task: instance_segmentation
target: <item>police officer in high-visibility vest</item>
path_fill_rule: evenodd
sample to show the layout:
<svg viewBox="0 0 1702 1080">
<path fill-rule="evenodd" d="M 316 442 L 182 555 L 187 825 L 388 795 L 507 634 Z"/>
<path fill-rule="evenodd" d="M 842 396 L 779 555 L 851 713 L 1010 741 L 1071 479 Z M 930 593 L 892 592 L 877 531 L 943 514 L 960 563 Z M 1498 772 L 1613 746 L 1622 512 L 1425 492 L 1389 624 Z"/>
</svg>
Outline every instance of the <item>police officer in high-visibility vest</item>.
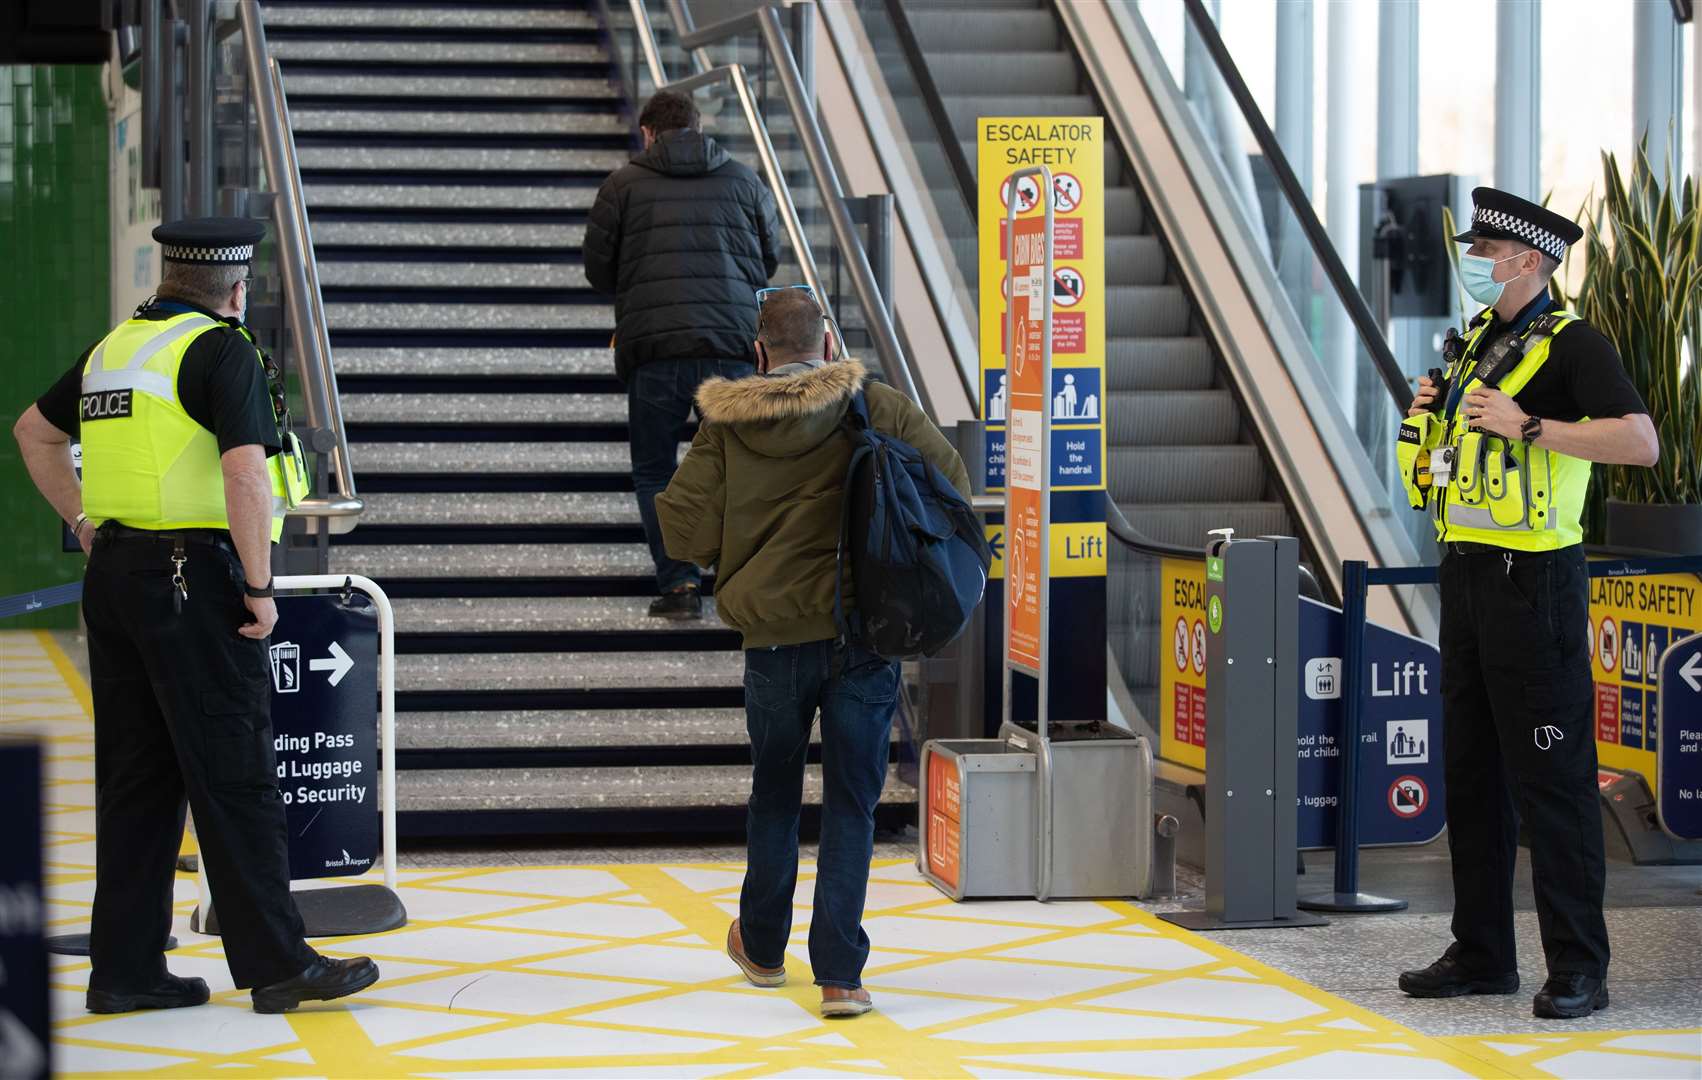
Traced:
<svg viewBox="0 0 1702 1080">
<path fill-rule="evenodd" d="M 1501 190 L 1477 188 L 1471 229 L 1455 238 L 1471 247 L 1460 257 L 1460 277 L 1468 293 L 1485 306 L 1446 351 L 1449 364 L 1440 383 L 1425 376 L 1397 441 L 1410 501 L 1431 514 L 1441 546 L 1441 655 L 1447 815 L 1455 897 L 1453 943 L 1439 961 L 1399 976 L 1401 990 L 1418 997 L 1514 993 L 1518 988 L 1512 894 L 1520 821 L 1526 826 L 1547 978 L 1533 1002 L 1534 1016 L 1576 1019 L 1606 1006 L 1609 944 L 1602 910 L 1606 860 L 1597 795 L 1586 566 L 1580 521 L 1593 463 L 1652 466 L 1660 453 L 1655 429 L 1611 342 L 1551 299 L 1548 281 L 1582 231 L 1568 219 Z"/>
<path fill-rule="evenodd" d="M 278 616 L 272 596 L 271 546 L 280 536 L 284 510 L 306 493 L 298 443 L 279 427 L 284 420 L 282 384 L 243 326 L 252 254 L 264 228 L 245 219 L 199 219 L 157 227 L 164 268 L 157 295 L 90 349 L 21 417 L 14 430 L 33 481 L 75 532 L 89 558 L 83 587 L 96 732 L 97 866 L 86 1008 L 97 1013 L 194 1006 L 209 1000 L 204 980 L 170 975 L 162 952 L 170 929 L 175 866 L 188 800 L 220 924 L 225 953 L 236 987 L 250 989 L 255 1011 L 282 1012 L 306 1000 L 331 1000 L 370 986 L 379 975 L 372 961 L 321 958 L 304 940 L 302 919 L 291 896 L 286 823 L 272 744 L 267 638 Z M 69 443 L 82 443 L 82 480 L 74 472 Z"/>
</svg>

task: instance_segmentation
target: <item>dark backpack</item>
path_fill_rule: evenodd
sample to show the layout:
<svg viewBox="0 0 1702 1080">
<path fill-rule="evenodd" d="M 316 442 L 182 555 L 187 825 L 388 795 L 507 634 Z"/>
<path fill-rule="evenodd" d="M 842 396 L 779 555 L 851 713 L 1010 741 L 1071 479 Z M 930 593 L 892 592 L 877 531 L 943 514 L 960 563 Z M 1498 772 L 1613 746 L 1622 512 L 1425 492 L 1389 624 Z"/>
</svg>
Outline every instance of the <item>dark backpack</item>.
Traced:
<svg viewBox="0 0 1702 1080">
<path fill-rule="evenodd" d="M 870 422 L 865 397 L 861 390 L 852 398 L 845 421 L 854 445 L 844 484 L 844 507 L 836 578 L 835 619 L 841 639 L 855 642 L 890 660 L 934 655 L 962 634 L 984 593 L 991 556 L 982 524 L 967 499 L 912 445 L 875 429 Z M 848 617 L 843 605 L 843 576 L 848 559 L 856 586 L 856 608 Z"/>
</svg>

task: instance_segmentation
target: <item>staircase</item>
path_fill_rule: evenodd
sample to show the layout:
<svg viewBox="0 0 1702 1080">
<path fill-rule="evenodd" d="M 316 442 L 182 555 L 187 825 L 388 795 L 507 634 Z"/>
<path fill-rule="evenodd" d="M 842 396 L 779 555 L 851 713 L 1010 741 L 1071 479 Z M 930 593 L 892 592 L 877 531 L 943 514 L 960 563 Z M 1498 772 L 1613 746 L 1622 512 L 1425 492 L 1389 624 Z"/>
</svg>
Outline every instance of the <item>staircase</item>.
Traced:
<svg viewBox="0 0 1702 1080">
<path fill-rule="evenodd" d="M 267 38 L 282 70 L 308 206 L 354 470 L 367 509 L 352 532 L 331 539 L 329 571 L 374 577 L 395 601 L 399 830 L 406 836 L 738 830 L 750 787 L 738 636 L 713 618 L 681 625 L 646 616 L 655 581 L 632 493 L 624 390 L 612 371 L 613 307 L 587 287 L 580 256 L 586 217 L 601 179 L 631 155 L 637 108 L 617 91 L 605 40 L 588 2 L 266 2 Z M 810 765 L 805 801 L 820 804 L 819 767 Z M 887 791 L 892 815 L 914 794 L 892 783 Z"/>
</svg>

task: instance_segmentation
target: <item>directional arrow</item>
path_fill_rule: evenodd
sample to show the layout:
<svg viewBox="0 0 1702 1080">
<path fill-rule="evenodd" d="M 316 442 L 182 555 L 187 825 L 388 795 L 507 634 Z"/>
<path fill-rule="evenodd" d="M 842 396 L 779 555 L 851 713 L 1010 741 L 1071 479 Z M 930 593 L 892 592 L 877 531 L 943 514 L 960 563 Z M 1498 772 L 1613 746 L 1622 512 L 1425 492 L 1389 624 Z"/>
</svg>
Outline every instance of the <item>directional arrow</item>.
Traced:
<svg viewBox="0 0 1702 1080">
<path fill-rule="evenodd" d="M 1679 669 L 1679 673 L 1694 692 L 1702 693 L 1702 652 L 1697 652 L 1692 654 L 1683 666 Z"/>
<path fill-rule="evenodd" d="M 354 666 L 353 660 L 337 642 L 333 641 L 330 646 L 331 657 L 311 659 L 309 666 L 311 671 L 330 670 L 329 684 L 335 688 Z"/>
<path fill-rule="evenodd" d="M 990 550 L 994 558 L 1001 559 L 1004 557 L 1004 534 L 1000 532 L 994 535 L 989 544 Z"/>
</svg>

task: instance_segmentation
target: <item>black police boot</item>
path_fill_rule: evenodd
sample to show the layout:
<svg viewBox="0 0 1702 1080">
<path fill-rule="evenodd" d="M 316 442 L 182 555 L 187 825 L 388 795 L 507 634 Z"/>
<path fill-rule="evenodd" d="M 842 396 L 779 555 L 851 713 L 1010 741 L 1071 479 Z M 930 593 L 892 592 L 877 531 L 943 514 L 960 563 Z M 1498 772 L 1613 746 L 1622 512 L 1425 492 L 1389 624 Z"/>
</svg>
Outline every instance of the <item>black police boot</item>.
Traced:
<svg viewBox="0 0 1702 1080">
<path fill-rule="evenodd" d="M 1517 971 L 1494 975 L 1487 975 L 1471 971 L 1457 962 L 1458 944 L 1449 947 L 1442 957 L 1424 969 L 1405 971 L 1399 977 L 1398 984 L 1401 990 L 1411 996 L 1423 998 L 1445 998 L 1476 994 L 1510 994 L 1518 991 L 1519 979 Z"/>
<path fill-rule="evenodd" d="M 150 987 L 134 992 L 123 992 L 90 988 L 86 994 L 86 1007 L 89 1012 L 99 1014 L 125 1013 L 139 1010 L 180 1008 L 197 1006 L 207 1003 L 210 995 L 207 983 L 201 978 L 183 978 L 167 974 L 162 980 Z"/>
<path fill-rule="evenodd" d="M 297 977 L 265 987 L 255 988 L 251 994 L 255 1013 L 272 1014 L 286 1012 L 309 1000 L 331 1000 L 353 994 L 372 986 L 379 979 L 379 970 L 372 960 L 364 957 L 342 960 L 321 956 Z"/>
<path fill-rule="evenodd" d="M 657 597 L 649 607 L 649 616 L 678 620 L 700 619 L 702 615 L 702 599 L 697 586 L 683 586 Z"/>
<path fill-rule="evenodd" d="M 1557 973 L 1549 976 L 1542 989 L 1534 996 L 1532 1013 L 1535 1017 L 1549 1019 L 1576 1019 L 1588 1016 L 1594 1011 L 1605 1008 L 1610 1002 L 1605 980 L 1578 973 Z"/>
</svg>

